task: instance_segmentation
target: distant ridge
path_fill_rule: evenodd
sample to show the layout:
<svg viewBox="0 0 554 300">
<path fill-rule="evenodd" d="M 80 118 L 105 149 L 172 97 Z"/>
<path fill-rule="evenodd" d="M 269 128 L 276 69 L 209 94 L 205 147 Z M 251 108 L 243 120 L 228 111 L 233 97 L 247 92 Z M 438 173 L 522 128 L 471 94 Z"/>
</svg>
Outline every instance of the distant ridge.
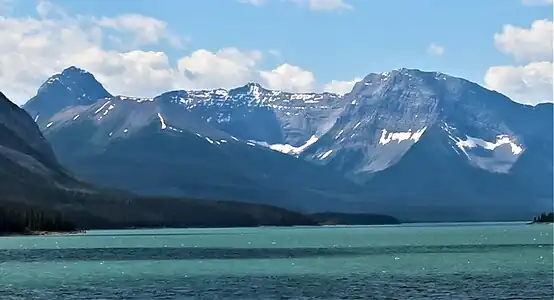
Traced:
<svg viewBox="0 0 554 300">
<path fill-rule="evenodd" d="M 475 83 L 441 73 L 402 68 L 388 72 L 369 74 L 355 84 L 352 91 L 342 96 L 328 93 L 289 93 L 267 89 L 253 82 L 231 90 L 171 91 L 150 99 L 112 96 L 87 72 L 73 72 L 61 82 L 78 82 L 78 91 L 93 86 L 94 96 L 71 96 L 43 86 L 25 109 L 38 118 L 37 123 L 52 143 L 64 166 L 95 183 L 149 194 L 163 192 L 172 195 L 231 199 L 270 204 L 303 211 L 318 212 L 322 211 L 384 213 L 409 219 L 430 220 L 516 220 L 540 213 L 551 205 L 553 197 L 552 104 L 542 104 L 534 107 L 518 104 L 501 94 L 486 89 Z"/>
</svg>

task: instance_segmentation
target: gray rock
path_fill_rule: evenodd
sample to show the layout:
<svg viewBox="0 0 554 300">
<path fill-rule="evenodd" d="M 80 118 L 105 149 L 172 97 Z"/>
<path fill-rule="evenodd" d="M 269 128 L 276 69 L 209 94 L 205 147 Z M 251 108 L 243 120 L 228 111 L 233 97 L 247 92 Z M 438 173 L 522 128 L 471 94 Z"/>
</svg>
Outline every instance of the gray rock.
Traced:
<svg viewBox="0 0 554 300">
<path fill-rule="evenodd" d="M 151 99 L 140 99 L 109 95 L 87 72 L 61 72 L 71 74 L 64 82 L 79 83 L 70 90 L 86 91 L 78 96 L 50 88 L 48 80 L 25 108 L 37 115 L 52 115 L 38 122 L 62 159 L 71 169 L 98 182 L 145 193 L 166 192 L 199 196 L 229 196 L 305 210 L 365 211 L 387 213 L 403 218 L 425 220 L 493 220 L 526 218 L 550 207 L 553 199 L 552 104 L 543 104 L 533 107 L 519 104 L 500 94 L 463 79 L 439 73 L 408 69 L 401 69 L 378 74 L 369 74 L 344 96 L 327 93 L 290 93 L 268 90 L 254 83 L 230 90 L 171 91 Z M 130 167 L 133 159 L 148 161 L 151 156 L 159 157 L 138 169 Z M 175 179 L 184 168 L 190 173 L 203 175 Z M 133 179 L 113 175 L 133 172 Z M 165 173 L 172 175 L 161 180 L 153 179 Z M 215 177 L 215 185 L 205 183 Z M 136 180 L 141 176 L 152 180 Z"/>
</svg>

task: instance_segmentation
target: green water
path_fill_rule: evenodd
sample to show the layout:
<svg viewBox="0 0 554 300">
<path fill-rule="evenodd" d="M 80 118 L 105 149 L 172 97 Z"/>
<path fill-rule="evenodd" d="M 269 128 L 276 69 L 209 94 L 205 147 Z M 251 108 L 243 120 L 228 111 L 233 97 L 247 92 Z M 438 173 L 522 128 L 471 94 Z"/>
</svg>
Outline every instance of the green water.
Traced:
<svg viewBox="0 0 554 300">
<path fill-rule="evenodd" d="M 82 235 L 0 238 L 0 299 L 409 299 L 553 299 L 553 227 L 549 225 L 501 224 L 427 224 L 406 226 L 334 227 L 136 230 L 122 231 L 92 231 Z"/>
</svg>

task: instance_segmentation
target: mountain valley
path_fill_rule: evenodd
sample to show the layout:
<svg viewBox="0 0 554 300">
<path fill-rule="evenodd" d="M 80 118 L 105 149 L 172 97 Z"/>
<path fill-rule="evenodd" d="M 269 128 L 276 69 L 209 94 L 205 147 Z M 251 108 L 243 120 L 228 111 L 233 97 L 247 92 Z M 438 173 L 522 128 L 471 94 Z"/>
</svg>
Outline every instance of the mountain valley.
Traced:
<svg viewBox="0 0 554 300">
<path fill-rule="evenodd" d="M 126 190 L 145 195 L 159 195 L 231 200 L 274 205 L 303 212 L 372 212 L 389 214 L 410 220 L 431 221 L 486 220 L 510 220 L 526 218 L 551 207 L 554 163 L 552 159 L 552 104 L 540 104 L 534 107 L 518 104 L 505 96 L 463 79 L 439 73 L 408 69 L 368 75 L 344 95 L 325 93 L 290 93 L 269 90 L 253 82 L 231 90 L 220 89 L 205 91 L 170 91 L 153 98 L 141 98 L 112 95 L 89 73 L 74 66 L 48 79 L 24 107 L 41 129 L 63 165 L 82 179 L 101 186 Z"/>
<path fill-rule="evenodd" d="M 219 201 L 215 198 L 204 200 L 180 197 L 141 196 L 120 190 L 99 188 L 75 177 L 59 163 L 54 152 L 31 117 L 23 110 L 8 100 L 4 94 L 0 93 L 0 213 L 2 220 L 0 227 L 0 234 L 15 232 L 24 233 L 39 231 L 72 230 L 78 228 L 112 228 L 169 226 L 174 227 L 213 227 L 278 225 L 313 225 L 317 223 L 309 216 L 272 206 L 224 201 Z"/>
</svg>

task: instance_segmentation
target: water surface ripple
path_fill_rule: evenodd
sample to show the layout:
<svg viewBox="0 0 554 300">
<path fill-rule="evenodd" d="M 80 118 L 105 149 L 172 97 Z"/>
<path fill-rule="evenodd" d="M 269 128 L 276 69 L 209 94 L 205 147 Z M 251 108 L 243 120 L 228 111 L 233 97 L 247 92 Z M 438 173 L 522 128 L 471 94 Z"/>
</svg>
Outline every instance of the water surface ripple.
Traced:
<svg viewBox="0 0 554 300">
<path fill-rule="evenodd" d="M 82 235 L 35 237 L 0 237 L 0 299 L 46 299 L 50 300 L 81 299 L 223 299 L 227 300 L 270 299 L 499 299 L 553 299 L 553 227 L 516 224 L 432 225 L 414 226 L 363 227 L 214 229 L 99 231 Z"/>
</svg>

